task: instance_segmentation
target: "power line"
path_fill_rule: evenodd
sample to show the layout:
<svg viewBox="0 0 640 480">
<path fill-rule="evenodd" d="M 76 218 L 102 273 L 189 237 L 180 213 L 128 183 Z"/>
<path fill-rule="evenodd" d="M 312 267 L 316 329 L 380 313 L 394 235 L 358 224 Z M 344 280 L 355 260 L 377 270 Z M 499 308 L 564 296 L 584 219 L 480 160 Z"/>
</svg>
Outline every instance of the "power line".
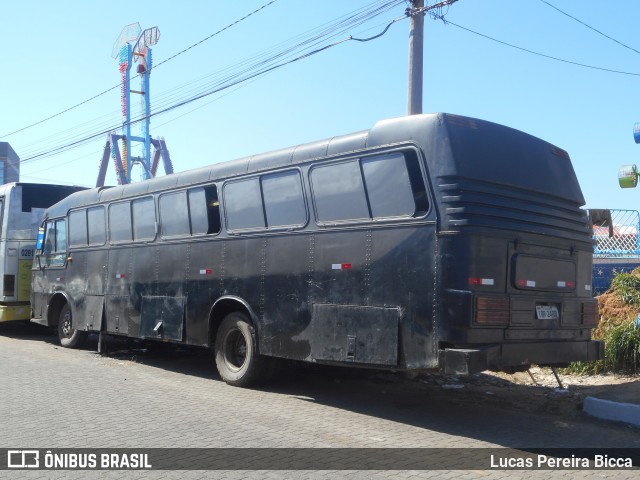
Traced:
<svg viewBox="0 0 640 480">
<path fill-rule="evenodd" d="M 170 94 L 166 100 L 157 103 L 150 116 L 158 115 L 234 86 L 240 83 L 260 76 L 288 64 L 314 54 L 348 40 L 368 40 L 349 37 L 330 45 L 321 44 L 352 28 L 359 26 L 377 16 L 390 10 L 402 2 L 402 0 L 379 0 L 374 3 L 350 13 L 333 21 L 315 28 L 305 34 L 294 37 L 295 43 L 291 45 L 291 39 L 278 45 L 285 47 L 279 50 L 274 47 L 262 53 L 224 69 L 216 75 L 218 79 L 197 88 L 192 88 L 193 81 L 186 85 L 192 94 L 181 98 L 175 94 L 176 89 L 172 89 Z M 122 127 L 122 122 L 118 119 L 109 124 L 103 124 L 102 128 L 95 130 L 87 136 L 78 137 L 59 146 L 25 154 L 24 161 L 39 159 L 60 153 L 85 143 L 96 137 Z M 143 117 L 132 119 L 131 124 L 139 123 L 147 118 Z M 298 50 L 298 56 L 294 57 L 296 50 Z M 305 49 L 307 53 L 300 55 Z M 172 98 L 176 101 L 168 103 Z"/>
<path fill-rule="evenodd" d="M 612 73 L 635 76 L 640 76 L 640 73 L 629 72 L 616 70 L 590 65 L 577 62 L 556 57 L 538 52 L 503 41 L 475 31 L 457 24 L 446 19 L 446 23 L 454 26 L 466 31 L 509 47 L 524 51 L 531 54 L 561 62 L 583 67 Z"/>
<path fill-rule="evenodd" d="M 207 41 L 221 33 L 227 30 L 269 6 L 276 2 L 278 0 L 272 0 L 267 3 L 256 9 L 250 13 L 230 24 L 217 31 L 205 38 L 197 42 L 177 53 L 160 62 L 151 68 L 150 71 L 186 52 Z"/>
<path fill-rule="evenodd" d="M 636 53 L 640 54 L 640 51 L 623 43 L 593 27 L 587 24 L 575 17 L 562 10 L 545 0 L 539 0 L 545 4 L 566 16 L 572 19 L 586 27 L 594 31 L 612 41 L 626 48 L 635 52 Z"/>
<path fill-rule="evenodd" d="M 109 92 L 118 88 L 120 88 L 120 83 L 98 94 L 55 114 L 36 122 L 6 134 L 0 136 L 0 138 L 5 138 L 17 133 L 21 132 L 30 128 L 41 124 L 47 121 L 57 117 L 72 110 L 85 104 L 96 99 Z"/>
<path fill-rule="evenodd" d="M 387 32 L 390 26 L 400 20 L 408 18 L 404 16 L 393 20 L 386 26 L 382 33 L 366 39 L 357 39 L 350 36 L 337 41 L 331 44 L 320 47 L 314 50 L 274 65 L 266 66 L 262 69 L 239 78 L 233 82 L 225 84 L 189 98 L 162 109 L 152 112 L 148 117 L 152 117 L 160 115 L 232 87 L 239 84 L 266 74 L 293 63 L 312 56 L 339 45 L 352 40 L 362 42 L 366 42 L 378 38 L 382 35 Z M 85 143 L 95 138 L 105 135 L 111 131 L 123 125 L 119 124 L 114 127 L 95 133 L 61 146 L 25 158 L 20 162 L 23 163 L 65 151 Z M 129 122 L 132 125 L 146 120 L 147 116 L 141 116 Z"/>
<path fill-rule="evenodd" d="M 277 1 L 278 0 L 272 0 L 256 9 L 250 13 L 235 21 L 205 38 L 186 48 L 172 56 L 160 62 L 149 70 L 154 69 L 186 52 L 210 39 L 225 31 L 243 21 Z M 120 87 L 121 83 L 118 84 L 98 94 L 55 114 L 36 122 L 4 135 L 0 135 L 0 138 L 5 138 L 48 121 L 96 99 L 107 93 Z"/>
<path fill-rule="evenodd" d="M 316 48 L 324 42 L 340 35 L 401 4 L 403 0 L 379 0 L 349 13 L 337 19 L 317 27 L 270 48 L 265 51 L 222 70 L 213 75 L 214 80 L 206 83 L 199 87 L 195 85 L 202 80 L 188 82 L 181 87 L 173 88 L 165 94 L 159 94 L 152 110 L 158 110 L 185 99 L 216 88 L 229 83 L 253 71 L 258 70 L 266 65 L 272 65 L 285 58 L 290 58 L 298 51 L 311 50 Z M 105 130 L 110 131 L 123 126 L 119 116 L 115 112 L 112 116 L 113 120 L 108 123 L 103 122 L 94 129 L 88 126 L 86 122 L 79 127 L 88 133 Z M 32 158 L 36 154 L 46 153 L 49 146 L 23 153 L 25 158 Z M 56 144 L 64 143 L 68 145 L 73 138 L 81 140 L 86 137 L 78 135 L 72 135 Z M 31 146 L 43 141 L 30 142 Z M 51 142 L 53 146 L 57 145 Z"/>
</svg>

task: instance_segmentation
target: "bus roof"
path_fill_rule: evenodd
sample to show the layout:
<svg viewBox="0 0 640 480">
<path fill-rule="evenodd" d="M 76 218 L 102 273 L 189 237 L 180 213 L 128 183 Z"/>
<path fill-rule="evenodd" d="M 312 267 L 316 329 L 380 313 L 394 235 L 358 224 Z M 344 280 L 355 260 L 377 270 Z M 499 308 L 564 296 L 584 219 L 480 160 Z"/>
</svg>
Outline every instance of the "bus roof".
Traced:
<svg viewBox="0 0 640 480">
<path fill-rule="evenodd" d="M 371 129 L 321 140 L 229 161 L 220 162 L 208 166 L 121 186 L 96 188 L 75 193 L 49 209 L 49 216 L 53 217 L 66 214 L 69 209 L 82 205 L 89 205 L 104 201 L 123 199 L 169 189 L 222 180 L 242 174 L 255 173 L 274 168 L 291 166 L 307 162 L 314 159 L 342 155 L 380 146 L 414 142 L 427 150 L 434 147 L 436 137 L 453 137 L 445 143 L 451 152 L 452 144 L 460 145 L 459 134 L 439 128 L 445 124 L 450 128 L 468 127 L 471 132 L 481 124 L 484 130 L 492 131 L 492 138 L 498 130 L 516 132 L 518 137 L 528 139 L 528 145 L 541 144 L 555 148 L 548 143 L 522 132 L 489 122 L 442 113 L 400 117 L 379 121 Z M 575 186 L 570 193 L 574 202 L 584 203 L 576 179 Z M 449 161 L 444 169 L 450 172 L 457 170 L 460 166 L 449 154 Z M 575 178 L 572 168 L 569 163 L 570 174 Z M 435 170 L 443 166 L 429 166 Z M 456 151 L 462 149 L 454 146 Z"/>
</svg>

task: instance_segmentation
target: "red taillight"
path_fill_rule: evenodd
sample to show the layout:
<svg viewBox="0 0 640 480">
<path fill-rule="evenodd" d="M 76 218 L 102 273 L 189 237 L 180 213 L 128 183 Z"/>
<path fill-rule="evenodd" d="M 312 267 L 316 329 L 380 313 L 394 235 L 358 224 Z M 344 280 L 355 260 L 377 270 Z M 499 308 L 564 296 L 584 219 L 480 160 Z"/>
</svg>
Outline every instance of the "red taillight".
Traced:
<svg viewBox="0 0 640 480">
<path fill-rule="evenodd" d="M 599 322 L 599 317 L 597 305 L 597 302 L 590 302 L 586 303 L 582 303 L 581 314 L 581 324 L 595 327 Z"/>
<path fill-rule="evenodd" d="M 482 325 L 508 325 L 510 317 L 510 302 L 508 298 L 490 297 L 475 297 L 475 304 L 474 323 Z"/>
</svg>

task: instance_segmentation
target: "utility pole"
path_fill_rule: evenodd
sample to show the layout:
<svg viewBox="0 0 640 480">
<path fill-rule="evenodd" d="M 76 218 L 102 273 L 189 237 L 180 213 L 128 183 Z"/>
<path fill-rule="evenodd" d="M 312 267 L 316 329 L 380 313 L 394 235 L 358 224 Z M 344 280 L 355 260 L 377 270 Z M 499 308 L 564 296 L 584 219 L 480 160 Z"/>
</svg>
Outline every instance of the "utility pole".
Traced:
<svg viewBox="0 0 640 480">
<path fill-rule="evenodd" d="M 408 115 L 413 115 L 422 113 L 422 103 L 423 97 L 422 93 L 423 85 L 423 50 L 424 28 L 424 0 L 411 0 L 412 5 L 409 41 L 409 63 L 408 86 Z"/>
<path fill-rule="evenodd" d="M 440 9 L 456 2 L 458 0 L 445 0 L 430 6 L 425 7 L 424 0 L 411 0 L 411 8 L 407 9 L 406 14 L 411 17 L 409 44 L 408 105 L 408 115 L 413 115 L 422 113 L 423 92 L 423 55 L 424 33 L 424 20 L 425 12 L 436 9 Z M 441 9 L 440 14 L 434 15 L 434 18 L 444 19 Z"/>
</svg>

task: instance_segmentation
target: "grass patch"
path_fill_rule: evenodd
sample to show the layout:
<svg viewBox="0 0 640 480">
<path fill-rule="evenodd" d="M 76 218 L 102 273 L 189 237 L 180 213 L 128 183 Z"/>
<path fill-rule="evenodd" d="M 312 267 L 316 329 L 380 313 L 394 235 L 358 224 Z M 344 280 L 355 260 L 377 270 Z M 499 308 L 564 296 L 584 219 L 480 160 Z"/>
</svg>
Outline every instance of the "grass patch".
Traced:
<svg viewBox="0 0 640 480">
<path fill-rule="evenodd" d="M 599 302 L 600 323 L 597 328 L 593 330 L 592 337 L 597 340 L 603 340 L 605 345 L 605 359 L 593 362 L 574 362 L 564 371 L 568 373 L 586 375 L 608 372 L 616 372 L 636 374 L 640 373 L 640 328 L 636 323 L 636 319 L 640 310 L 640 269 L 635 269 L 630 273 L 619 273 L 613 278 L 610 290 L 598 298 Z"/>
</svg>

